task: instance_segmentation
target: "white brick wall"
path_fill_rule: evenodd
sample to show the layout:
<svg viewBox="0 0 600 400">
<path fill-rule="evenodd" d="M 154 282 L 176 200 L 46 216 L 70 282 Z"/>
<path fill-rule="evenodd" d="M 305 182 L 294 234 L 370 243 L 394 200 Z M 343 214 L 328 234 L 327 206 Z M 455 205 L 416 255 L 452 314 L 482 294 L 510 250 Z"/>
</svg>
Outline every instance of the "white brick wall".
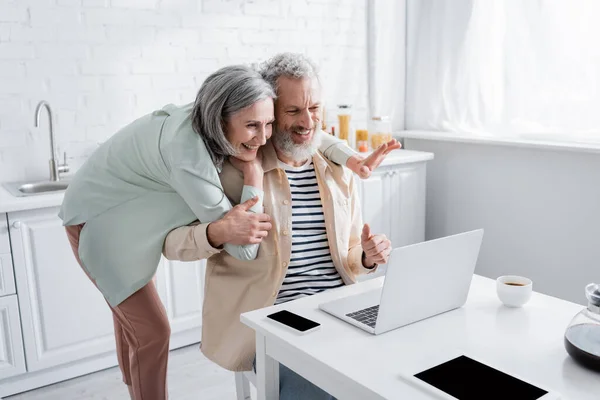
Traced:
<svg viewBox="0 0 600 400">
<path fill-rule="evenodd" d="M 192 101 L 201 83 L 209 73 L 226 64 L 258 62 L 280 51 L 304 52 L 321 66 L 329 122 L 335 118 L 335 105 L 346 101 L 354 105 L 355 120 L 364 126 L 366 119 L 365 0 L 0 0 L 0 182 L 30 179 L 45 179 L 48 174 L 49 143 L 46 114 L 40 128 L 33 127 L 35 105 L 42 99 L 49 101 L 53 109 L 59 152 L 68 151 L 70 164 L 76 167 L 102 142 L 128 122 L 168 103 L 180 104 Z"/>
</svg>

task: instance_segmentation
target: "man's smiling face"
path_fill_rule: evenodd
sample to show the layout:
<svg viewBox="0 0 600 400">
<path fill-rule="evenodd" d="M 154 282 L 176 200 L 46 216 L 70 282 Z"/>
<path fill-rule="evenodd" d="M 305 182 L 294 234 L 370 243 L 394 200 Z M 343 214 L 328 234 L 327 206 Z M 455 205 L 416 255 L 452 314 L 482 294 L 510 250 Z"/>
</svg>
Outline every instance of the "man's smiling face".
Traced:
<svg viewBox="0 0 600 400">
<path fill-rule="evenodd" d="M 277 79 L 277 98 L 275 104 L 275 126 L 273 140 L 275 147 L 289 157 L 297 161 L 306 160 L 315 152 L 318 145 L 315 140 L 315 133 L 320 128 L 320 124 L 322 112 L 321 91 L 318 80 L 314 78 L 294 78 L 283 76 Z"/>
</svg>

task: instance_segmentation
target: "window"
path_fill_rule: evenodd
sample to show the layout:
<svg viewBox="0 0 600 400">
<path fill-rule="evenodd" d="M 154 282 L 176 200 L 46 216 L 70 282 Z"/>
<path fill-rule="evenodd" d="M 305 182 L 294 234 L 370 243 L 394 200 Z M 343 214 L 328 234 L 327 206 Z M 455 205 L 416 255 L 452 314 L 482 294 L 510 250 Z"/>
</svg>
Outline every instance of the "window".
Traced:
<svg viewBox="0 0 600 400">
<path fill-rule="evenodd" d="M 471 0 L 407 0 L 407 24 L 405 125 L 408 130 L 439 130 L 498 136 L 535 135 L 550 137 L 568 135 L 570 140 L 600 141 L 600 22 L 600 2 L 593 0 L 563 1 L 537 0 L 487 0 L 483 1 Z"/>
</svg>

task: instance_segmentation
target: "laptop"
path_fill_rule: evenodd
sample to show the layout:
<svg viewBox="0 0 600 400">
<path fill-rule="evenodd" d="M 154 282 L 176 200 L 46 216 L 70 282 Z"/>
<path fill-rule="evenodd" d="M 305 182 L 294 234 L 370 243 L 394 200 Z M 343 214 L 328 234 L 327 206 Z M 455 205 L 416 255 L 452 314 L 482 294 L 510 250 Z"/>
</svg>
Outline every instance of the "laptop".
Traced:
<svg viewBox="0 0 600 400">
<path fill-rule="evenodd" d="M 368 332 L 376 335 L 434 316 L 461 307 L 466 301 L 483 237 L 483 229 L 471 231 L 394 249 L 391 253 L 383 286 L 377 289 L 319 304 L 320 309 Z"/>
</svg>

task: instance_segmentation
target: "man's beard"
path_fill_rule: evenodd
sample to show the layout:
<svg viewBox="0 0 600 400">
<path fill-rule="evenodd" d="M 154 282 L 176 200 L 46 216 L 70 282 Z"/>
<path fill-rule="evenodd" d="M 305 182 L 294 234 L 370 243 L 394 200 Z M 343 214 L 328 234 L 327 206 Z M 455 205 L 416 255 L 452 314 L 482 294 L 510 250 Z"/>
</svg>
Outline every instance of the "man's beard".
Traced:
<svg viewBox="0 0 600 400">
<path fill-rule="evenodd" d="M 315 129 L 309 142 L 298 144 L 294 142 L 292 136 L 294 131 L 303 131 L 307 130 L 297 126 L 293 126 L 286 130 L 280 129 L 278 125 L 275 122 L 272 138 L 274 146 L 282 153 L 293 160 L 299 162 L 307 160 L 318 151 L 322 140 L 318 130 Z"/>
</svg>

